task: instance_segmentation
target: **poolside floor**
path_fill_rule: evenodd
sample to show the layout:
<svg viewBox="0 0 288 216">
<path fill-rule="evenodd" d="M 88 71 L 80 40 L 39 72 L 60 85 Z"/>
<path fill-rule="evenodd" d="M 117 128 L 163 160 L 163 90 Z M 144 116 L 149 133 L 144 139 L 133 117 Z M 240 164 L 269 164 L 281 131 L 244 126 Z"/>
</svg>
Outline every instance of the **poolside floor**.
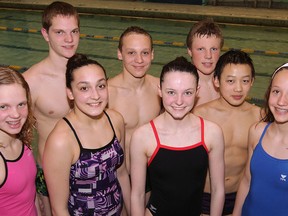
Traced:
<svg viewBox="0 0 288 216">
<path fill-rule="evenodd" d="M 69 0 L 68 2 L 77 7 L 79 12 L 102 14 L 107 14 L 125 16 L 140 16 L 144 17 L 172 19 L 191 20 L 197 21 L 207 17 L 212 17 L 216 22 L 223 23 L 229 23 L 251 25 L 258 25 L 271 26 L 288 27 L 288 13 L 287 9 L 277 9 L 242 7 L 237 7 L 198 5 L 177 4 L 163 3 L 155 3 L 143 1 L 133 1 L 87 0 L 82 1 L 76 0 Z M 42 10 L 53 1 L 49 0 L 0 0 L 0 7 L 9 7 L 23 9 L 31 9 Z"/>
</svg>

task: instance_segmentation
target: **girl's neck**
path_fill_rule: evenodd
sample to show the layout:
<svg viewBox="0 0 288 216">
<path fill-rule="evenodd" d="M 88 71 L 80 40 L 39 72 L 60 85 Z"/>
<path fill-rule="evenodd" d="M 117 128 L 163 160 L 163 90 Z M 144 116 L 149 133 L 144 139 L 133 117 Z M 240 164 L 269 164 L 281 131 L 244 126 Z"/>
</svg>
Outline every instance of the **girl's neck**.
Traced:
<svg viewBox="0 0 288 216">
<path fill-rule="evenodd" d="M 18 139 L 16 139 L 16 135 L 11 135 L 6 133 L 2 131 L 0 131 L 0 149 L 3 148 L 4 148 L 4 149 L 12 146 L 14 142 Z"/>
<path fill-rule="evenodd" d="M 280 123 L 274 122 L 271 125 L 272 127 L 278 135 L 276 136 L 288 137 L 288 123 L 278 124 Z"/>
<path fill-rule="evenodd" d="M 169 113 L 165 112 L 163 114 L 163 119 L 164 125 L 169 125 L 169 128 L 174 131 L 176 130 L 176 131 L 182 128 L 189 127 L 191 126 L 191 121 L 193 121 L 194 115 L 192 113 L 188 113 L 181 119 L 174 119 Z"/>
</svg>

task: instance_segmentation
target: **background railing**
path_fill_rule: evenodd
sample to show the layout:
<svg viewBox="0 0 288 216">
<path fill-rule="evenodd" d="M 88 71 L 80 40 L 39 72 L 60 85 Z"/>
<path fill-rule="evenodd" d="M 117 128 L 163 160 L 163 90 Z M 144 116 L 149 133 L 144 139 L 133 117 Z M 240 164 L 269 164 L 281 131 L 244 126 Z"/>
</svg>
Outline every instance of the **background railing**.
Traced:
<svg viewBox="0 0 288 216">
<path fill-rule="evenodd" d="M 144 0 L 142 1 L 151 2 L 165 3 L 184 4 L 203 5 L 224 6 L 246 7 L 263 8 L 285 9 L 288 9 L 288 0 Z"/>
</svg>

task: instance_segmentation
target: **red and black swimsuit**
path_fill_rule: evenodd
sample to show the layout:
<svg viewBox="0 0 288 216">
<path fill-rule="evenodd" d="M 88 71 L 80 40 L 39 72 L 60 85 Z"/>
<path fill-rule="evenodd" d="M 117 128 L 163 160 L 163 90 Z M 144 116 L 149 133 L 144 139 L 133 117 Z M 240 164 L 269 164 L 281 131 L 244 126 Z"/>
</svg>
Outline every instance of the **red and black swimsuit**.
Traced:
<svg viewBox="0 0 288 216">
<path fill-rule="evenodd" d="M 148 170 L 150 177 L 151 187 L 152 189 L 150 198 L 147 207 L 152 214 L 153 215 L 173 216 L 180 215 L 199 216 L 201 213 L 201 203 L 208 166 L 208 151 L 204 141 L 204 122 L 202 118 L 200 118 L 201 128 L 201 142 L 185 147 L 172 147 L 161 144 L 156 128 L 152 120 L 150 123 L 152 128 L 157 142 L 157 146 L 148 164 Z"/>
</svg>

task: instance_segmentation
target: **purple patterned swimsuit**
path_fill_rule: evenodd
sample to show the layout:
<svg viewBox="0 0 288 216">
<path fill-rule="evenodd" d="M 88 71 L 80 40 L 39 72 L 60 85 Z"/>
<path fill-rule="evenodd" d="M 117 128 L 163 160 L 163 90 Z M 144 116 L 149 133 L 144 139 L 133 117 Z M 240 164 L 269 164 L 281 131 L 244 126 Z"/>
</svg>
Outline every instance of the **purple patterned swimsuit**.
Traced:
<svg viewBox="0 0 288 216">
<path fill-rule="evenodd" d="M 112 124 L 108 115 L 105 113 L 108 118 L 114 134 L 113 138 L 110 143 L 109 143 L 103 147 L 96 149 L 87 149 L 83 148 L 76 132 L 69 121 L 65 117 L 64 119 L 73 131 L 80 147 L 80 155 L 78 160 L 71 166 L 70 175 L 70 190 L 68 208 L 70 215 L 81 216 L 120 216 L 123 205 L 123 198 L 121 188 L 117 178 L 116 170 L 123 163 L 124 157 L 124 153 L 118 141 Z"/>
</svg>

